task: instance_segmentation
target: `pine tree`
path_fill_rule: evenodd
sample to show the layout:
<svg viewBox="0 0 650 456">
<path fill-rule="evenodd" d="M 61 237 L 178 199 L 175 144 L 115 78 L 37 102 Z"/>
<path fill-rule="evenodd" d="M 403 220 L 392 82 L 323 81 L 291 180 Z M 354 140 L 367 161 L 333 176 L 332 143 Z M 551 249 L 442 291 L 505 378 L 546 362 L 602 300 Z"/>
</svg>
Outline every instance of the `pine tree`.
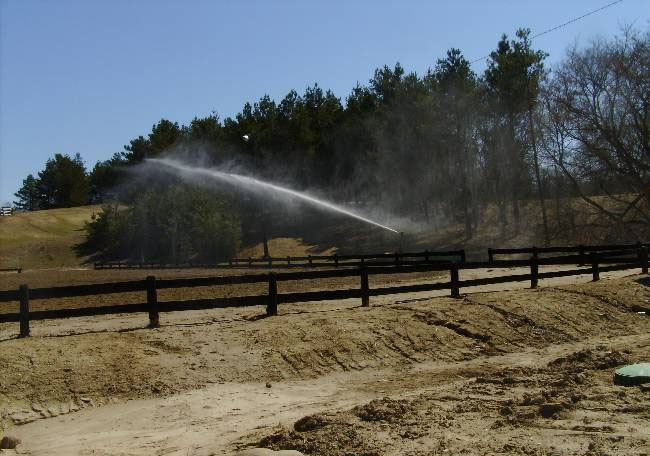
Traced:
<svg viewBox="0 0 650 456">
<path fill-rule="evenodd" d="M 39 182 L 32 174 L 29 174 L 23 181 L 22 187 L 14 194 L 19 200 L 14 201 L 14 205 L 20 209 L 30 211 L 39 209 L 41 205 L 41 200 L 38 186 Z"/>
<path fill-rule="evenodd" d="M 47 160 L 45 169 L 39 172 L 38 187 L 42 199 L 41 205 L 44 209 L 63 207 L 71 207 L 83 205 L 88 203 L 90 194 L 90 186 L 84 165 L 81 156 L 77 153 L 73 159 L 69 155 L 55 154 L 55 158 Z"/>
</svg>

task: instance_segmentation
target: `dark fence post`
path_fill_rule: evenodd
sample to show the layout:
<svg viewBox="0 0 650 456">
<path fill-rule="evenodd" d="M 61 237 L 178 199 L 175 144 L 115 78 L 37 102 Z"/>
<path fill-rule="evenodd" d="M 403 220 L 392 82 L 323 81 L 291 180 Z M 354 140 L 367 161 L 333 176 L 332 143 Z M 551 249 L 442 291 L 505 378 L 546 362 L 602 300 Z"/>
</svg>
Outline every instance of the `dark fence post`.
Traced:
<svg viewBox="0 0 650 456">
<path fill-rule="evenodd" d="M 488 253 L 489 263 L 493 263 L 493 253 L 492 248 L 488 248 Z"/>
<path fill-rule="evenodd" d="M 278 295 L 277 292 L 277 281 L 275 273 L 268 273 L 268 286 L 269 290 L 268 295 L 267 316 L 277 316 Z"/>
<path fill-rule="evenodd" d="M 459 272 L 457 263 L 452 263 L 450 268 L 451 282 L 451 298 L 460 298 L 459 277 Z"/>
<path fill-rule="evenodd" d="M 585 249 L 584 245 L 579 245 L 579 254 L 581 258 L 581 262 L 579 265 L 579 266 L 583 266 L 585 263 L 584 259 L 585 253 Z"/>
<path fill-rule="evenodd" d="M 599 271 L 598 256 L 596 252 L 592 252 L 591 256 L 592 262 L 592 275 L 593 281 L 597 281 L 600 279 L 599 275 Z"/>
<path fill-rule="evenodd" d="M 643 246 L 639 249 L 640 264 L 642 271 L 643 274 L 648 274 L 648 252 L 647 247 Z"/>
<path fill-rule="evenodd" d="M 159 327 L 159 316 L 157 298 L 157 294 L 155 278 L 154 276 L 147 276 L 146 280 L 147 286 L 147 304 L 149 316 L 149 327 L 154 328 Z"/>
<path fill-rule="evenodd" d="M 536 260 L 538 257 L 538 251 L 536 246 L 533 246 L 532 249 L 532 257 Z"/>
<path fill-rule="evenodd" d="M 395 258 L 394 263 L 395 261 L 395 266 L 399 266 L 400 262 L 400 255 L 399 253 L 395 253 Z"/>
<path fill-rule="evenodd" d="M 464 264 L 466 261 L 466 254 L 464 249 L 462 249 L 459 251 L 460 257 L 460 262 Z"/>
<path fill-rule="evenodd" d="M 29 322 L 29 292 L 27 284 L 23 284 L 19 286 L 20 313 L 19 321 L 20 323 L 20 330 L 19 337 L 23 338 L 25 337 L 29 337 L 30 333 Z"/>
<path fill-rule="evenodd" d="M 271 267 L 272 267 L 272 257 L 268 257 L 268 266 Z"/>
<path fill-rule="evenodd" d="M 287 265 L 290 265 L 291 263 L 291 257 L 289 256 L 287 256 Z"/>
<path fill-rule="evenodd" d="M 537 288 L 538 284 L 538 261 L 537 257 L 533 256 L 530 261 L 531 277 L 531 288 L 533 289 Z"/>
<path fill-rule="evenodd" d="M 313 264 L 312 261 L 312 256 L 310 255 L 308 255 L 308 263 L 311 268 Z"/>
<path fill-rule="evenodd" d="M 338 267 L 339 263 L 338 253 L 334 255 L 335 267 Z"/>
<path fill-rule="evenodd" d="M 368 271 L 366 266 L 362 266 L 360 269 L 361 287 L 361 291 L 362 307 L 369 307 L 369 286 Z"/>
<path fill-rule="evenodd" d="M 248 259 L 248 264 L 249 268 L 252 268 L 252 259 L 250 256 Z"/>
<path fill-rule="evenodd" d="M 430 259 L 428 250 L 425 250 L 424 255 L 425 253 L 425 263 L 429 263 L 429 259 Z"/>
</svg>

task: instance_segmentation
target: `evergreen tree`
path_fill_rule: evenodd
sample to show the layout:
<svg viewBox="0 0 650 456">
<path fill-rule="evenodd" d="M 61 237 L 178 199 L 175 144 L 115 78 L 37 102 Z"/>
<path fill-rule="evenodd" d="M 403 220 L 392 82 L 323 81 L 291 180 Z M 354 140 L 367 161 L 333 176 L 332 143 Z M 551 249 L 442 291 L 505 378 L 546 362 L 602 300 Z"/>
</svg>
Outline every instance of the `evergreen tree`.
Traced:
<svg viewBox="0 0 650 456">
<path fill-rule="evenodd" d="M 126 163 L 121 155 L 116 153 L 111 159 L 97 162 L 90 173 L 89 178 L 91 196 L 91 200 L 96 203 L 104 202 L 110 199 L 122 176 L 121 167 Z"/>
<path fill-rule="evenodd" d="M 495 127 L 503 130 L 499 147 L 503 147 L 509 172 L 507 178 L 510 190 L 515 232 L 518 232 L 520 221 L 519 200 L 524 193 L 525 184 L 531 180 L 525 178 L 528 171 L 526 164 L 526 146 L 529 124 L 526 116 L 536 103 L 540 88 L 540 82 L 543 76 L 543 62 L 547 54 L 542 51 L 532 49 L 529 29 L 519 29 L 516 33 L 516 40 L 508 40 L 504 33 L 498 44 L 497 50 L 492 52 L 485 73 L 486 87 L 494 103 L 494 113 L 497 119 Z"/>
<path fill-rule="evenodd" d="M 457 190 L 456 197 L 450 202 L 455 211 L 460 212 L 465 226 L 465 233 L 467 240 L 473 236 L 473 225 L 477 224 L 478 209 L 476 205 L 478 162 L 478 153 L 476 141 L 476 129 L 479 118 L 476 107 L 478 103 L 478 84 L 476 76 L 470 67 L 470 63 L 463 57 L 459 49 L 449 49 L 446 59 L 439 59 L 434 70 L 430 75 L 436 84 L 437 105 L 441 107 L 439 122 L 442 127 L 437 133 L 440 145 L 448 159 L 449 164 L 448 175 L 440 179 L 449 183 Z"/>
<path fill-rule="evenodd" d="M 44 170 L 39 172 L 38 185 L 39 190 L 42 201 L 42 207 L 46 209 L 53 208 L 80 206 L 88 203 L 90 196 L 90 187 L 81 155 L 77 153 L 73 159 L 69 155 L 55 154 L 54 158 L 47 161 Z"/>
<path fill-rule="evenodd" d="M 19 200 L 13 202 L 17 208 L 28 211 L 36 210 L 40 208 L 41 202 L 38 180 L 30 173 L 23 181 L 22 187 L 14 194 Z"/>
</svg>

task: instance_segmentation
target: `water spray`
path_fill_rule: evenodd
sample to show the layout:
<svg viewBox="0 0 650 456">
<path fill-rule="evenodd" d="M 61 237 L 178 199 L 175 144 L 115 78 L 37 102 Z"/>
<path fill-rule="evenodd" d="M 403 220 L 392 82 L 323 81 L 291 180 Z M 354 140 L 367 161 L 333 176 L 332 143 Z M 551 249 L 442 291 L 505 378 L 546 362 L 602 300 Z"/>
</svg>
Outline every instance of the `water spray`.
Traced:
<svg viewBox="0 0 650 456">
<path fill-rule="evenodd" d="M 400 234 L 397 230 L 362 216 L 342 207 L 298 191 L 267 182 L 247 176 L 200 167 L 189 166 L 175 160 L 169 159 L 146 159 L 146 161 L 153 164 L 160 165 L 170 168 L 180 173 L 197 177 L 201 176 L 222 181 L 232 185 L 248 188 L 270 191 L 304 201 L 314 206 L 330 210 L 398 234 Z"/>
</svg>

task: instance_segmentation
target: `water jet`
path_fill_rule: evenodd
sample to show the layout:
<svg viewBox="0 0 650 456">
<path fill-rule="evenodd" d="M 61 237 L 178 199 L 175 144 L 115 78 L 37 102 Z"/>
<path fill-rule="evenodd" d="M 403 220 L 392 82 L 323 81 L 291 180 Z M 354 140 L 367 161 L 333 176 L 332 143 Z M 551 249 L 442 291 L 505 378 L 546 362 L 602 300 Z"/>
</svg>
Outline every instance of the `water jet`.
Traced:
<svg viewBox="0 0 650 456">
<path fill-rule="evenodd" d="M 162 166 L 172 170 L 182 175 L 187 175 L 197 177 L 205 177 L 221 181 L 231 185 L 250 190 L 259 190 L 268 191 L 295 199 L 303 201 L 313 206 L 332 211 L 341 214 L 395 233 L 399 234 L 398 230 L 392 228 L 358 214 L 338 205 L 295 190 L 248 176 L 201 167 L 191 166 L 178 161 L 166 158 L 162 159 L 156 158 L 145 159 L 145 161 L 152 164 Z"/>
</svg>

